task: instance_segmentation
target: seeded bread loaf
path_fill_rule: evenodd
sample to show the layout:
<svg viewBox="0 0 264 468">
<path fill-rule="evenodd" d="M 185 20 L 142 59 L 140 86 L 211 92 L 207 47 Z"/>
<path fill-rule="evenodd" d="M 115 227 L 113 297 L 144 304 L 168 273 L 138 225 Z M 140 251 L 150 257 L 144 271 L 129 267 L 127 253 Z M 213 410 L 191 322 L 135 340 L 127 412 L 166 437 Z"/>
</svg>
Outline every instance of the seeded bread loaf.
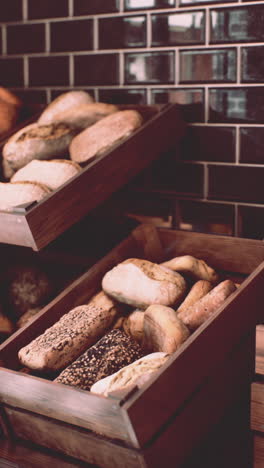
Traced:
<svg viewBox="0 0 264 468">
<path fill-rule="evenodd" d="M 16 171 L 27 164 L 34 159 L 50 159 L 62 156 L 67 153 L 69 145 L 76 132 L 74 129 L 62 123 L 56 123 L 45 125 L 40 125 L 37 123 L 33 123 L 21 129 L 9 138 L 3 148 L 3 158 L 7 161 L 10 168 Z"/>
<path fill-rule="evenodd" d="M 143 121 L 141 115 L 136 110 L 125 110 L 116 112 L 103 118 L 74 137 L 69 148 L 71 159 L 79 163 L 83 163 L 92 159 L 100 155 L 111 148 L 112 146 L 121 141 L 130 135 L 139 127 L 140 127 Z"/>
<path fill-rule="evenodd" d="M 41 335 L 20 350 L 18 354 L 21 363 L 29 368 L 41 371 L 57 371 L 63 369 L 72 362 L 89 347 L 91 346 L 109 329 L 118 313 L 118 308 L 114 302 L 102 292 L 95 296 L 88 304 L 78 306 L 62 316 L 59 321 L 49 328 Z"/>
<path fill-rule="evenodd" d="M 204 260 L 198 259 L 190 255 L 185 255 L 183 256 L 176 257 L 168 261 L 162 263 L 163 266 L 170 269 L 174 271 L 180 272 L 189 276 L 195 279 L 203 279 L 212 282 L 216 282 L 218 278 L 216 271 L 208 265 Z"/>
<path fill-rule="evenodd" d="M 186 339 L 190 336 L 190 332 L 186 326 L 178 317 L 176 312 L 172 308 L 156 304 L 148 307 L 144 314 L 144 339 L 143 343 L 144 349 L 148 350 L 148 352 L 160 352 L 171 353 L 175 352 Z"/>
<path fill-rule="evenodd" d="M 40 183 L 48 186 L 50 190 L 55 190 L 77 174 L 81 171 L 81 167 L 76 163 L 72 161 L 63 159 L 53 159 L 49 161 L 43 160 L 38 160 L 34 159 L 24 167 L 20 169 L 15 173 L 11 179 L 11 182 L 24 181 L 30 181 Z"/>
<path fill-rule="evenodd" d="M 217 285 L 204 296 L 202 298 L 186 309 L 182 310 L 178 315 L 178 318 L 186 324 L 190 330 L 194 331 L 196 329 L 210 317 L 223 303 L 236 289 L 236 285 L 230 280 L 224 280 Z"/>
<path fill-rule="evenodd" d="M 12 210 L 13 207 L 23 204 L 41 200 L 45 198 L 50 192 L 49 188 L 42 184 L 34 182 L 18 182 L 12 183 L 4 182 L 0 183 L 0 210 L 7 211 Z"/>
<path fill-rule="evenodd" d="M 91 392 L 94 393 L 106 396 L 113 392 L 123 390 L 136 384 L 139 388 L 146 382 L 147 382 L 152 375 L 159 370 L 162 365 L 167 361 L 169 354 L 157 352 L 156 353 L 152 353 L 145 356 L 124 367 L 115 373 L 96 382 L 91 388 Z"/>
<path fill-rule="evenodd" d="M 73 108 L 67 109 L 55 115 L 56 119 L 56 122 L 61 122 L 75 128 L 79 131 L 83 130 L 88 127 L 94 124 L 98 121 L 107 116 L 113 113 L 118 111 L 118 107 L 114 105 L 110 104 L 102 103 L 98 102 L 89 103 L 80 105 Z"/>
<path fill-rule="evenodd" d="M 123 331 L 116 329 L 110 331 L 69 366 L 55 379 L 55 382 L 77 387 L 88 391 L 94 383 L 103 378 L 110 375 L 143 356 L 143 351 L 139 345 L 132 338 L 127 336 Z"/>
<path fill-rule="evenodd" d="M 81 105 L 84 105 L 93 102 L 93 97 L 88 93 L 82 90 L 74 90 L 63 93 L 56 98 L 49 104 L 47 106 L 39 117 L 38 122 L 39 124 L 44 125 L 52 123 L 57 120 L 57 115 L 61 115 L 61 113 L 71 110 Z"/>
<path fill-rule="evenodd" d="M 105 274 L 102 281 L 102 287 L 105 293 L 119 301 L 129 304 L 140 309 L 146 309 L 149 305 L 154 304 L 173 305 L 181 300 L 186 290 L 186 283 L 183 277 L 178 273 L 166 269 L 156 264 L 146 260 L 132 258 L 124 261 Z"/>
</svg>

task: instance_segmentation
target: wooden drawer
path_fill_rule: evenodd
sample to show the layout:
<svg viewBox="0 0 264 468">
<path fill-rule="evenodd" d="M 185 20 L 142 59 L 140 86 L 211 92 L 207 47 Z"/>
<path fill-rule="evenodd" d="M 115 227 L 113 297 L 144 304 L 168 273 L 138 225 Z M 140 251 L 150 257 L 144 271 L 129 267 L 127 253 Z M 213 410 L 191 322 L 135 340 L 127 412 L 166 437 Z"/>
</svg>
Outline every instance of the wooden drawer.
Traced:
<svg viewBox="0 0 264 468">
<path fill-rule="evenodd" d="M 2 414 L 2 427 L 8 437 L 17 437 L 35 442 L 87 462 L 108 468 L 129 466 L 140 467 L 181 466 L 238 401 L 242 399 L 247 408 L 248 418 L 244 431 L 249 430 L 250 387 L 254 373 L 255 349 L 255 328 L 260 316 L 260 306 L 264 298 L 264 244 L 258 241 L 161 229 L 148 225 L 142 225 L 101 260 L 74 282 L 50 304 L 42 312 L 34 322 L 15 334 L 0 347 L 0 394 Z M 232 278 L 242 284 L 213 316 L 189 337 L 179 350 L 171 355 L 166 364 L 140 389 L 135 387 L 115 397 L 103 397 L 59 384 L 22 372 L 17 357 L 18 350 L 54 323 L 68 310 L 87 301 L 100 287 L 101 280 L 105 272 L 124 259 L 134 257 L 146 258 L 158 262 L 182 254 L 189 254 L 205 260 L 225 277 Z"/>
</svg>

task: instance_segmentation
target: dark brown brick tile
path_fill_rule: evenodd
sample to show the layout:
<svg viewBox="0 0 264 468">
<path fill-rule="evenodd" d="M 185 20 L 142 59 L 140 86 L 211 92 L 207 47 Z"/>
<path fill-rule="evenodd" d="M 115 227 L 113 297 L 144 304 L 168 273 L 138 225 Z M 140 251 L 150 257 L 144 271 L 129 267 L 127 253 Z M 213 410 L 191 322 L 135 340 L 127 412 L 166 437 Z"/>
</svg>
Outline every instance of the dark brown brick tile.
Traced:
<svg viewBox="0 0 264 468">
<path fill-rule="evenodd" d="M 238 210 L 240 225 L 240 231 L 239 235 L 242 237 L 249 238 L 264 240 L 264 207 L 239 206 Z"/>
<path fill-rule="evenodd" d="M 0 68 L 1 86 L 9 87 L 14 86 L 14 87 L 18 86 L 19 87 L 24 85 L 23 58 L 0 58 Z"/>
<path fill-rule="evenodd" d="M 46 0 L 42 2 L 34 0 L 28 0 L 28 19 L 38 19 L 63 17 L 67 17 L 69 13 L 68 6 L 68 0 Z"/>
<path fill-rule="evenodd" d="M 23 15 L 22 12 L 22 0 L 11 0 L 5 1 L 1 1 L 0 14 L 0 22 L 4 22 L 3 23 L 11 21 L 17 21 L 21 20 Z"/>
<path fill-rule="evenodd" d="M 157 89 L 151 89 L 151 104 L 164 104 L 170 102 L 179 104 L 183 113 L 184 120 L 188 122 L 200 122 L 204 121 L 204 93 L 202 89 L 181 88 L 173 89 Z"/>
<path fill-rule="evenodd" d="M 150 2 L 145 2 L 142 0 L 125 0 L 125 9 L 129 10 L 148 9 L 163 8 L 174 7 L 175 5 L 175 0 L 154 0 Z"/>
<path fill-rule="evenodd" d="M 142 105 L 147 104 L 146 91 L 145 89 L 100 89 L 99 92 L 99 101 L 116 104 L 138 104 Z"/>
<path fill-rule="evenodd" d="M 153 52 L 131 53 L 125 54 L 125 84 L 142 83 L 174 83 L 174 67 L 175 59 L 173 51 L 164 52 Z"/>
<path fill-rule="evenodd" d="M 254 47 L 248 47 L 242 48 L 241 72 L 243 82 L 264 82 L 264 47 L 260 46 Z"/>
<path fill-rule="evenodd" d="M 230 48 L 228 49 L 224 49 L 190 50 L 180 51 L 180 82 L 183 83 L 229 82 L 236 82 L 236 50 Z"/>
<path fill-rule="evenodd" d="M 11 26 L 11 25 L 7 27 L 7 54 L 15 54 L 38 53 L 45 52 L 45 28 L 44 24 L 37 24 L 28 24 Z"/>
<path fill-rule="evenodd" d="M 196 11 L 194 12 L 181 12 L 172 14 L 157 14 L 151 16 L 152 26 L 152 46 L 166 46 L 182 44 L 200 44 L 205 42 L 205 11 Z"/>
<path fill-rule="evenodd" d="M 211 199 L 238 201 L 253 203 L 264 203 L 264 186 L 263 182 L 264 178 L 264 168 L 255 167 L 221 166 L 212 166 L 214 165 L 208 167 L 209 177 L 208 197 Z"/>
<path fill-rule="evenodd" d="M 244 87 L 222 88 L 213 89 L 209 90 L 210 109 L 209 116 L 209 122 L 234 122 L 241 123 L 245 122 L 256 123 L 260 123 L 264 122 L 264 87 L 256 86 Z"/>
<path fill-rule="evenodd" d="M 113 12 L 117 12 L 119 9 L 119 0 L 91 0 L 93 1 L 74 0 L 74 15 L 78 16 L 79 15 L 90 15 L 104 13 Z"/>
<path fill-rule="evenodd" d="M 89 50 L 93 49 L 93 21 L 89 19 L 90 20 L 75 20 L 56 22 L 52 22 L 50 26 L 51 36 L 51 52 L 62 52 L 83 50 Z"/>
<path fill-rule="evenodd" d="M 114 17 L 102 19 L 99 20 L 99 49 L 110 49 L 134 47 L 146 47 L 146 16 L 140 15 L 142 16 L 136 16 Z"/>
<path fill-rule="evenodd" d="M 264 164 L 264 127 L 246 127 L 240 129 L 240 162 L 245 163 L 249 163 Z"/>
<path fill-rule="evenodd" d="M 35 57 L 29 58 L 29 82 L 30 86 L 65 86 L 69 85 L 69 58 L 62 56 L 50 56 L 48 57 Z"/>
<path fill-rule="evenodd" d="M 231 162 L 235 162 L 235 128 L 225 127 L 194 126 L 189 126 L 182 143 L 182 155 L 185 160 L 208 161 Z"/>
<path fill-rule="evenodd" d="M 119 58 L 117 54 L 100 54 L 96 55 L 74 56 L 74 69 L 75 85 L 83 85 L 87 86 L 94 85 L 107 85 L 118 84 L 119 77 L 118 72 L 119 62 Z"/>
</svg>

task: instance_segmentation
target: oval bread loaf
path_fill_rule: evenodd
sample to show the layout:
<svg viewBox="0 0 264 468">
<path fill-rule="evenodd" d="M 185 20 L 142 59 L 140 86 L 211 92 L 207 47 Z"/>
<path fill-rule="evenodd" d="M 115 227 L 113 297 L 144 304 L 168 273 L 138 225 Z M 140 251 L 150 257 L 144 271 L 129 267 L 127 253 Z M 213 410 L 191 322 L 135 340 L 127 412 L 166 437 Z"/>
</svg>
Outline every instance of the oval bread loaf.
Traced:
<svg viewBox="0 0 264 468">
<path fill-rule="evenodd" d="M 134 340 L 119 329 L 115 329 L 110 331 L 69 366 L 55 379 L 55 382 L 77 387 L 88 391 L 94 383 L 103 378 L 112 374 L 143 356 L 143 351 L 139 345 Z"/>
<path fill-rule="evenodd" d="M 221 282 L 199 300 L 189 307 L 178 314 L 178 318 L 182 320 L 186 324 L 190 330 L 194 331 L 211 316 L 236 289 L 236 285 L 230 280 L 225 280 Z"/>
<path fill-rule="evenodd" d="M 40 183 L 48 186 L 50 190 L 55 190 L 77 174 L 81 171 L 81 167 L 76 163 L 72 161 L 61 159 L 54 159 L 49 161 L 43 160 L 38 160 L 34 159 L 29 163 L 15 173 L 11 179 L 11 182 L 24 181 L 31 181 Z"/>
<path fill-rule="evenodd" d="M 168 261 L 162 263 L 163 266 L 172 270 L 180 272 L 190 276 L 195 279 L 203 279 L 211 282 L 215 282 L 218 280 L 218 276 L 215 270 L 208 265 L 204 260 L 198 259 L 190 255 L 185 255 L 183 256 L 176 257 Z"/>
<path fill-rule="evenodd" d="M 92 393 L 94 393 L 106 396 L 113 392 L 123 390 L 133 385 L 137 385 L 140 389 L 144 383 L 148 381 L 150 377 L 160 369 L 163 364 L 167 361 L 169 354 L 159 352 L 152 353 L 145 356 L 124 367 L 117 372 L 96 382 L 90 389 Z"/>
<path fill-rule="evenodd" d="M 49 328 L 41 335 L 20 350 L 18 354 L 21 363 L 31 369 L 42 371 L 56 371 L 64 368 L 73 361 L 90 346 L 92 346 L 111 326 L 119 310 L 115 303 L 102 292 L 95 296 L 88 304 L 78 306 L 62 316 L 59 321 Z"/>
<path fill-rule="evenodd" d="M 150 352 L 160 352 L 171 353 L 175 352 L 186 339 L 190 336 L 190 332 L 186 326 L 178 317 L 176 312 L 172 308 L 156 304 L 148 307 L 144 314 L 144 336 L 143 347 Z"/>
<path fill-rule="evenodd" d="M 81 90 L 74 90 L 63 93 L 56 98 L 49 104 L 46 107 L 39 117 L 38 122 L 39 124 L 44 125 L 49 124 L 57 120 L 57 115 L 61 115 L 62 113 L 75 108 L 81 105 L 92 103 L 94 100 L 90 94 L 85 91 Z"/>
<path fill-rule="evenodd" d="M 4 182 L 0 184 L 0 210 L 8 211 L 15 207 L 23 204 L 41 200 L 45 198 L 50 192 L 49 188 L 41 184 L 33 182 L 16 182 L 14 183 Z"/>
<path fill-rule="evenodd" d="M 141 343 L 143 342 L 144 330 L 144 311 L 140 310 L 141 309 L 137 309 L 132 312 L 124 319 L 123 324 L 123 328 L 126 334 L 127 334 L 133 337 L 137 342 Z"/>
<path fill-rule="evenodd" d="M 72 141 L 69 148 L 71 159 L 79 163 L 83 163 L 97 157 L 117 143 L 123 140 L 135 131 L 142 124 L 143 120 L 139 112 L 132 110 L 125 110 L 116 112 L 103 118 L 90 127 L 87 128 L 77 135 Z"/>
<path fill-rule="evenodd" d="M 156 264 L 146 260 L 132 258 L 124 261 L 105 274 L 102 281 L 102 287 L 105 293 L 119 301 L 133 306 L 140 309 L 146 309 L 149 305 L 154 304 L 173 305 L 182 299 L 186 289 L 186 283 L 183 277 L 178 273 L 167 270 Z"/>
<path fill-rule="evenodd" d="M 183 312 L 187 308 L 192 305 L 204 296 L 212 289 L 213 285 L 209 281 L 205 280 L 199 280 L 194 283 L 185 299 L 180 305 L 177 309 L 177 313 Z"/>
<path fill-rule="evenodd" d="M 58 157 L 67 153 L 69 145 L 76 132 L 75 130 L 63 123 L 57 123 L 45 125 L 40 125 L 36 123 L 33 123 L 21 129 L 9 138 L 3 148 L 3 157 L 8 163 L 13 170 L 17 170 L 24 166 L 34 159 L 49 159 Z"/>
</svg>

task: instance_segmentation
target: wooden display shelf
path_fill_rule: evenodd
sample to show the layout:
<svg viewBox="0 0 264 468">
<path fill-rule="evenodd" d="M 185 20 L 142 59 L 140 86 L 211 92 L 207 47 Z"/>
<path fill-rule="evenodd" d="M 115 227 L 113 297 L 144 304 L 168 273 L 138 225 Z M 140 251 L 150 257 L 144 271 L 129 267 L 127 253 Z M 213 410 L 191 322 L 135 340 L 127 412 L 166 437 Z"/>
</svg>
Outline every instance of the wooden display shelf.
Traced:
<svg viewBox="0 0 264 468">
<path fill-rule="evenodd" d="M 75 281 L 44 309 L 32 323 L 16 333 L 0 347 L 0 393 L 2 430 L 9 439 L 25 439 L 85 462 L 108 468 L 139 467 L 143 468 L 180 467 L 187 463 L 189 456 L 231 410 L 242 396 L 249 420 L 244 425 L 245 434 L 249 429 L 250 388 L 254 373 L 255 349 L 255 329 L 259 319 L 264 298 L 264 244 L 260 241 L 161 229 L 148 225 L 142 225 L 137 228 L 113 250 Z M 68 310 L 88 301 L 90 297 L 100 289 L 101 280 L 105 272 L 124 259 L 134 257 L 145 258 L 157 262 L 183 254 L 189 254 L 205 260 L 225 277 L 231 278 L 242 284 L 225 302 L 214 315 L 186 340 L 177 352 L 173 353 L 160 370 L 142 388 L 134 387 L 115 397 L 104 397 L 53 382 L 44 377 L 25 374 L 22 370 L 17 355 L 17 351 L 54 323 Z"/>
</svg>

